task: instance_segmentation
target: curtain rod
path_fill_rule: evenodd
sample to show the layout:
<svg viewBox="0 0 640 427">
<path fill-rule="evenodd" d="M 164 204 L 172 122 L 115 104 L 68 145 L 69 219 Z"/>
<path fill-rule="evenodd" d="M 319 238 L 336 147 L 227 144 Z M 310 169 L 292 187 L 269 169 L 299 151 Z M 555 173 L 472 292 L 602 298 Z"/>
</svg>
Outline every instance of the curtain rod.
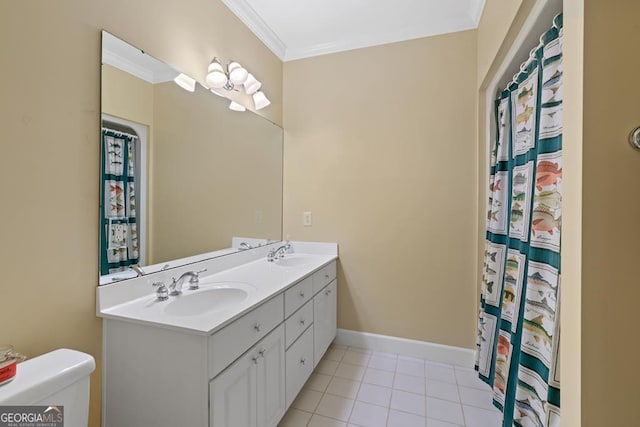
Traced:
<svg viewBox="0 0 640 427">
<path fill-rule="evenodd" d="M 127 136 L 131 138 L 139 138 L 138 135 L 135 135 L 120 131 L 119 131 L 105 127 L 101 127 L 102 131 L 106 131 L 114 133 L 117 135 Z"/>
</svg>

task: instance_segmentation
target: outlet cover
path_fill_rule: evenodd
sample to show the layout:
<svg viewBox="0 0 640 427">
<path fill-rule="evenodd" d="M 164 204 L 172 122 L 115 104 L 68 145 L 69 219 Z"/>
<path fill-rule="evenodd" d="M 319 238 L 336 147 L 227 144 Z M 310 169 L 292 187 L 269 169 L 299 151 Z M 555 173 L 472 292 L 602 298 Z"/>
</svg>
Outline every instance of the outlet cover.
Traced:
<svg viewBox="0 0 640 427">
<path fill-rule="evenodd" d="M 312 226 L 312 212 L 308 211 L 303 213 L 303 226 Z"/>
</svg>

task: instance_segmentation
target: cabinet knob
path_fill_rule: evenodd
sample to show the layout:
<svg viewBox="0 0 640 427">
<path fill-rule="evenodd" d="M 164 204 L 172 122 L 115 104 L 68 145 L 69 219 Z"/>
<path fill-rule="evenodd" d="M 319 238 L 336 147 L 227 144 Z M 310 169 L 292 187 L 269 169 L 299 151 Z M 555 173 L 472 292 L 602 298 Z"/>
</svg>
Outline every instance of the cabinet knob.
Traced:
<svg viewBox="0 0 640 427">
<path fill-rule="evenodd" d="M 301 358 L 300 363 L 301 365 L 305 365 L 306 361 L 306 358 Z"/>
<path fill-rule="evenodd" d="M 333 291 L 329 289 L 328 289 L 325 291 L 325 295 L 329 296 L 328 295 Z"/>
<path fill-rule="evenodd" d="M 306 319 L 301 319 L 300 322 L 301 325 L 304 325 L 306 321 L 304 320 Z"/>
<path fill-rule="evenodd" d="M 254 364 L 257 364 L 258 362 L 259 356 L 255 356 L 253 357 L 252 358 L 252 362 L 253 360 Z"/>
<path fill-rule="evenodd" d="M 265 352 L 266 354 L 266 349 L 261 349 L 263 350 L 260 350 L 258 354 L 259 354 L 259 356 L 264 358 Z"/>
<path fill-rule="evenodd" d="M 329 274 L 325 274 L 325 278 L 328 279 L 330 278 L 330 275 Z"/>
<path fill-rule="evenodd" d="M 261 324 L 257 323 L 254 326 L 255 331 L 260 332 L 261 330 Z"/>
<path fill-rule="evenodd" d="M 300 294 L 299 294 L 301 298 L 304 298 L 305 297 L 305 293 L 304 292 L 300 292 Z"/>
</svg>

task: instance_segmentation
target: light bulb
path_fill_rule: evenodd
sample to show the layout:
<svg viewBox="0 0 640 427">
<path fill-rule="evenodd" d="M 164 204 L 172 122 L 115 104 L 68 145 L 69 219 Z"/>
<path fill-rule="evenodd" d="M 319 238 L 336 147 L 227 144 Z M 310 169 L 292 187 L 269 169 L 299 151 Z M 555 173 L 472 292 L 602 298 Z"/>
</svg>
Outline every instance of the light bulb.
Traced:
<svg viewBox="0 0 640 427">
<path fill-rule="evenodd" d="M 237 62 L 233 61 L 228 64 L 229 79 L 233 84 L 237 85 L 242 84 L 247 80 L 248 76 L 248 71 Z"/>
<path fill-rule="evenodd" d="M 190 77 L 182 73 L 181 73 L 176 77 L 174 78 L 174 82 L 177 84 L 186 91 L 193 92 L 195 91 L 195 87 L 196 81 Z"/>
<path fill-rule="evenodd" d="M 221 88 L 225 86 L 227 82 L 227 77 L 224 71 L 222 66 L 215 57 L 209 65 L 208 72 L 206 78 L 206 83 L 212 88 Z"/>
<path fill-rule="evenodd" d="M 247 78 L 245 82 L 244 83 L 245 92 L 249 95 L 253 94 L 259 90 L 261 86 L 261 82 L 256 79 L 253 75 L 249 73 Z"/>
<path fill-rule="evenodd" d="M 270 105 L 271 103 L 267 98 L 262 91 L 259 91 L 254 94 L 253 95 L 254 105 L 256 110 L 259 110 L 266 107 Z"/>
<path fill-rule="evenodd" d="M 228 108 L 234 111 L 238 111 L 241 112 L 246 111 L 246 108 L 242 105 L 232 100 Z"/>
</svg>

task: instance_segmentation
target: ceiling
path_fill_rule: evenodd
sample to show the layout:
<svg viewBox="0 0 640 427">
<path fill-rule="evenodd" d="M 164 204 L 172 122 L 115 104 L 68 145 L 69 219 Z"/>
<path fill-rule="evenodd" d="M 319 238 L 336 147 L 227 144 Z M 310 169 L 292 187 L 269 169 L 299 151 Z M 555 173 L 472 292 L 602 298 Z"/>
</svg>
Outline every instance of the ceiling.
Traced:
<svg viewBox="0 0 640 427">
<path fill-rule="evenodd" d="M 485 0 L 222 0 L 281 60 L 286 61 L 406 40 L 477 28 Z"/>
</svg>

